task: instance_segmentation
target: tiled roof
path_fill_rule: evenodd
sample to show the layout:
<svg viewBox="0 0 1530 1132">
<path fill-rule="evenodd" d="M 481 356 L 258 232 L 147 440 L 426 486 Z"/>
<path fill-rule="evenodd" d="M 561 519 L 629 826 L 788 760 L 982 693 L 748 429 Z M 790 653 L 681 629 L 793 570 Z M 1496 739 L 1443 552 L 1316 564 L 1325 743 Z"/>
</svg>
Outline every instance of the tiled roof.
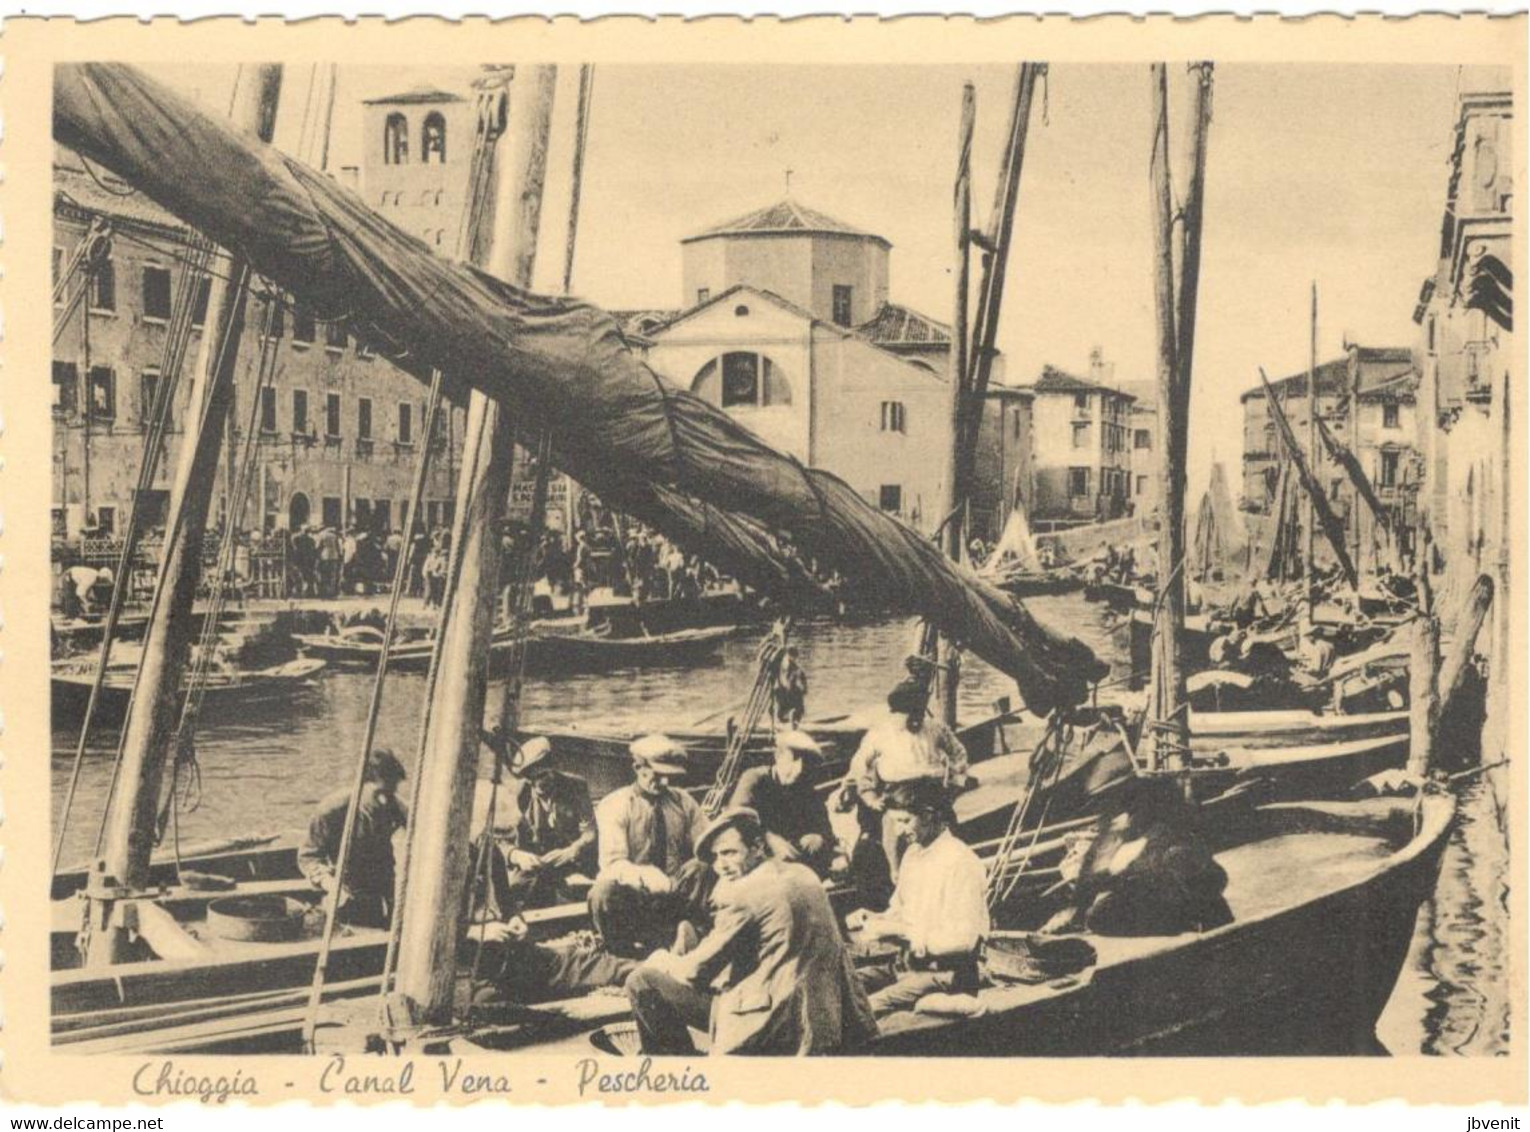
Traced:
<svg viewBox="0 0 1530 1132">
<path fill-rule="evenodd" d="M 884 301 L 872 319 L 857 327 L 857 331 L 879 345 L 891 348 L 914 345 L 947 346 L 951 340 L 949 326 L 904 306 Z"/>
<path fill-rule="evenodd" d="M 1134 400 L 1132 395 L 1110 386 L 1075 376 L 1046 364 L 1040 377 L 1029 387 L 1038 393 L 1108 393 Z"/>
<path fill-rule="evenodd" d="M 876 240 L 891 247 L 890 242 L 884 238 L 861 230 L 818 211 L 810 209 L 789 197 L 783 200 L 682 239 L 681 243 L 728 235 L 759 235 L 809 233 L 847 235 Z"/>
<path fill-rule="evenodd" d="M 1360 365 L 1360 395 L 1365 396 L 1408 375 L 1413 374 L 1411 385 L 1416 387 L 1417 375 L 1411 349 L 1399 347 L 1375 348 L 1353 346 Z M 1316 370 L 1317 386 L 1321 396 L 1341 396 L 1352 392 L 1348 356 L 1319 364 Z M 1307 396 L 1307 373 L 1304 371 L 1270 382 L 1278 397 L 1299 398 Z M 1245 401 L 1264 396 L 1263 383 L 1242 393 L 1240 400 Z"/>
<path fill-rule="evenodd" d="M 464 96 L 437 88 L 422 86 L 393 95 L 363 100 L 365 105 L 375 105 L 390 104 L 401 105 L 455 103 L 466 101 Z"/>
<path fill-rule="evenodd" d="M 88 172 L 80 157 L 67 149 L 59 148 L 53 168 L 53 184 L 55 204 L 72 205 L 87 212 L 118 220 L 133 221 L 163 229 L 185 231 L 186 225 L 176 217 L 156 204 L 146 196 L 99 166 L 93 166 L 95 177 Z"/>
</svg>

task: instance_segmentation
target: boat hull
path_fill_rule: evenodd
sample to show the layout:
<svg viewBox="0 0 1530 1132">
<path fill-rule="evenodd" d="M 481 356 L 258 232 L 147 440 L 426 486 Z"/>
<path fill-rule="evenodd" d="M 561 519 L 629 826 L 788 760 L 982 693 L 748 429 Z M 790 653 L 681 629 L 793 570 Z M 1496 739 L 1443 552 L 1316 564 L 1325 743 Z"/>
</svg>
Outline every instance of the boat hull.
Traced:
<svg viewBox="0 0 1530 1132">
<path fill-rule="evenodd" d="M 1072 986 L 956 1024 L 925 1024 L 915 1015 L 902 1015 L 888 1025 L 870 1053 L 898 1056 L 1180 1056 L 1366 1054 L 1381 1052 L 1374 1033 L 1377 1021 L 1394 988 L 1411 941 L 1419 909 L 1435 890 L 1454 807 L 1448 799 L 1435 799 L 1420 836 L 1376 875 L 1275 914 L 1217 929 L 1178 945 L 1151 948 L 1138 958 L 1086 972 Z"/>
</svg>

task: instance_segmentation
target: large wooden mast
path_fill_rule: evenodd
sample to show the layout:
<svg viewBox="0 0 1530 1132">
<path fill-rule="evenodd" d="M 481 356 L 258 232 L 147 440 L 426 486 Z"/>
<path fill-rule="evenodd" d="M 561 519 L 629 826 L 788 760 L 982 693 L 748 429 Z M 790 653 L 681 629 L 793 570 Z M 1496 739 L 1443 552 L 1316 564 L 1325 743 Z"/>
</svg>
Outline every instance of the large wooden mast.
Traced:
<svg viewBox="0 0 1530 1132">
<path fill-rule="evenodd" d="M 412 1003 L 416 1019 L 428 1024 L 450 1021 L 461 915 L 468 878 L 469 823 L 480 747 L 501 555 L 500 531 L 510 488 L 515 429 L 505 407 L 476 390 L 470 396 L 449 580 L 453 595 L 443 608 L 420 752 L 416 811 L 410 815 L 407 878 L 398 914 L 401 923 L 394 990 Z M 495 276 L 524 287 L 532 283 L 557 71 L 553 66 L 517 66 L 510 87 L 511 108 L 495 162 L 491 238 L 472 241 L 480 266 Z"/>
<path fill-rule="evenodd" d="M 1211 64 L 1194 64 L 1193 123 L 1190 177 L 1180 218 L 1182 228 L 1176 248 L 1170 160 L 1167 66 L 1152 65 L 1153 138 L 1150 179 L 1154 216 L 1154 283 L 1157 341 L 1157 391 L 1163 422 L 1163 441 L 1160 447 L 1160 473 L 1163 490 L 1158 547 L 1159 596 L 1155 611 L 1148 749 L 1155 769 L 1173 769 L 1184 765 L 1189 753 L 1185 679 L 1180 645 L 1185 613 L 1185 504 L 1189 409 L 1200 254 L 1206 143 L 1210 120 Z"/>
<path fill-rule="evenodd" d="M 106 931 L 90 935 L 87 959 L 91 964 L 112 962 L 123 931 L 110 918 L 111 897 L 139 893 L 147 887 L 160 791 L 180 708 L 180 691 L 189 660 L 193 633 L 192 608 L 201 574 L 202 545 L 229 407 L 247 296 L 248 266 L 235 255 L 213 278 L 188 415 L 193 421 L 179 455 L 171 497 L 171 515 L 128 717 L 125 723 L 115 787 L 109 801 L 94 891 L 107 899 L 96 902 L 94 927 Z M 282 78 L 280 65 L 259 65 L 240 70 L 231 117 L 236 127 L 268 142 L 272 137 Z"/>
<path fill-rule="evenodd" d="M 1319 399 L 1317 385 L 1317 287 L 1314 280 L 1311 290 L 1311 301 L 1308 380 L 1307 384 L 1308 422 L 1308 434 L 1307 449 L 1314 483 L 1318 483 L 1318 405 Z M 1315 613 L 1316 591 L 1315 578 L 1316 556 L 1316 531 L 1319 520 L 1317 501 L 1314 492 L 1308 492 L 1307 519 L 1304 546 L 1305 624 L 1310 625 Z"/>
</svg>

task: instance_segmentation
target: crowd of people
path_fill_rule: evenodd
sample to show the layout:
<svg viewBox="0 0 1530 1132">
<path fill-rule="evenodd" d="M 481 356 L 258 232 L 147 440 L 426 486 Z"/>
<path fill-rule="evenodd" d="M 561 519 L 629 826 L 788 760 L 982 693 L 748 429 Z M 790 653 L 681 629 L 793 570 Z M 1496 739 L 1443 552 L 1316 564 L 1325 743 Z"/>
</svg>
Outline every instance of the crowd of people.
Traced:
<svg viewBox="0 0 1530 1132">
<path fill-rule="evenodd" d="M 961 740 L 927 710 L 929 687 L 912 677 L 888 694 L 888 714 L 867 731 L 840 786 L 830 796 L 819 789 L 825 755 L 814 736 L 798 728 L 806 677 L 777 692 L 773 757 L 741 775 L 725 807 L 709 817 L 685 786 L 703 777 L 684 745 L 661 733 L 631 743 L 632 781 L 595 802 L 585 780 L 560 768 L 549 740 L 486 736 L 486 757 L 473 806 L 472 891 L 463 914 L 464 932 L 479 943 L 483 1001 L 535 1002 L 573 997 L 599 987 L 624 987 L 645 1053 L 694 1054 L 694 1033 L 709 1033 L 712 1054 L 820 1054 L 854 1050 L 875 1036 L 880 1019 L 933 1003 L 954 1014 L 980 1012 L 983 941 L 991 929 L 986 866 L 956 832 L 955 799 L 973 784 Z M 1118 805 L 1099 819 L 1099 849 L 1073 854 L 1075 899 L 1055 921 L 1055 930 L 1147 934 L 1213 926 L 1227 919 L 1219 865 L 1173 813 L 1173 799 L 1156 794 Z M 392 838 L 408 821 L 396 794 L 405 771 L 388 751 L 373 751 L 340 897 L 340 916 L 352 925 L 387 926 L 395 887 Z M 337 794 L 316 812 L 299 861 L 316 888 L 333 890 L 346 797 Z M 532 941 L 524 911 L 587 900 L 594 940 Z M 830 903 L 830 888 L 848 893 L 855 908 L 844 915 Z M 856 819 L 837 835 L 831 808 Z"/>
</svg>

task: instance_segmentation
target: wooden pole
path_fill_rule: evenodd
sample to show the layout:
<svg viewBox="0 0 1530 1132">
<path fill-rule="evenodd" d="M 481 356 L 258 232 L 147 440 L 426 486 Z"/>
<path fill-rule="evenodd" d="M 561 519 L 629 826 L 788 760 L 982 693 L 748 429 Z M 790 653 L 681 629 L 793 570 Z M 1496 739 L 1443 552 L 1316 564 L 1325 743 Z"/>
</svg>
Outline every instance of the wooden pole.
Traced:
<svg viewBox="0 0 1530 1132">
<path fill-rule="evenodd" d="M 1413 624 L 1412 650 L 1410 660 L 1410 745 L 1407 769 L 1410 774 L 1422 778 L 1428 774 L 1433 764 L 1433 742 L 1439 715 L 1440 628 L 1434 610 L 1433 594 L 1426 565 L 1415 572 L 1418 615 Z M 1421 552 L 1418 558 L 1420 565 L 1426 561 L 1427 530 L 1421 523 L 1416 540 Z"/>
<path fill-rule="evenodd" d="M 958 160 L 953 192 L 954 280 L 953 308 L 948 365 L 951 433 L 946 473 L 946 500 L 940 510 L 948 518 L 945 534 L 946 550 L 952 561 L 960 561 L 966 528 L 957 512 L 966 500 L 966 487 L 962 479 L 965 422 L 967 412 L 981 413 L 981 405 L 968 405 L 968 308 L 970 272 L 971 192 L 971 155 L 975 117 L 975 87 L 969 82 L 963 86 L 958 139 Z M 945 663 L 941 683 L 942 718 L 949 727 L 957 723 L 959 682 L 955 645 L 943 638 L 942 652 Z"/>
<path fill-rule="evenodd" d="M 1160 446 L 1159 467 L 1163 485 L 1162 520 L 1158 540 L 1158 575 L 1161 592 L 1155 607 L 1149 721 L 1155 728 L 1150 748 L 1155 769 L 1167 769 L 1166 752 L 1189 747 L 1181 713 L 1185 685 L 1181 662 L 1180 637 L 1184 618 L 1183 557 L 1184 464 L 1175 473 L 1175 429 L 1184 429 L 1173 408 L 1179 401 L 1178 333 L 1176 328 L 1172 190 L 1170 179 L 1166 64 L 1151 65 L 1153 132 L 1149 179 L 1154 213 L 1154 285 L 1157 349 L 1156 377 L 1159 403 L 1164 407 L 1164 441 Z"/>
<path fill-rule="evenodd" d="M 514 429 L 503 407 L 475 390 L 470 397 L 454 534 L 452 571 L 457 583 L 442 613 L 432 689 L 421 742 L 418 804 L 410 819 L 407 885 L 401 907 L 395 990 L 413 1004 L 413 1016 L 430 1025 L 451 1020 L 458 942 L 469 868 L 469 821 L 479 755 L 501 553 L 499 530 L 510 488 Z M 532 283 L 557 71 L 552 65 L 517 66 L 512 86 L 514 104 L 495 169 L 495 232 L 483 267 L 491 274 L 523 287 Z"/>
<path fill-rule="evenodd" d="M 1317 415 L 1318 411 L 1317 368 L 1317 288 L 1314 280 L 1311 290 L 1310 343 L 1307 395 L 1309 415 L 1309 431 L 1307 447 L 1314 483 L 1321 484 L 1318 462 L 1318 450 Z M 1306 596 L 1304 625 L 1311 625 L 1315 612 L 1316 589 L 1314 577 L 1315 569 L 1316 532 L 1318 520 L 1316 499 L 1309 492 L 1304 549 L 1304 577 Z"/>
<path fill-rule="evenodd" d="M 117 775 L 100 846 L 102 888 L 136 893 L 146 888 L 165 763 L 180 712 L 180 693 L 192 642 L 192 607 L 201 573 L 201 550 L 233 385 L 247 293 L 248 266 L 235 256 L 223 271 L 214 271 L 204 334 L 190 400 L 190 414 L 196 421 L 180 451 L 172 492 L 171 516 L 130 707 L 124 728 Z M 280 64 L 245 68 L 237 83 L 232 118 L 238 128 L 271 140 L 283 75 Z M 109 963 L 119 947 L 121 931 L 111 931 L 109 947 L 90 946 L 90 962 Z"/>
<path fill-rule="evenodd" d="M 992 213 L 987 231 L 983 273 L 979 287 L 977 311 L 971 329 L 972 342 L 967 359 L 968 410 L 964 415 L 958 478 L 968 492 L 975 472 L 976 446 L 981 424 L 982 401 L 986 396 L 996 352 L 996 336 L 1006 277 L 1017 200 L 1036 82 L 1046 69 L 1045 64 L 1027 63 L 1018 68 L 1008 127 L 1007 142 Z"/>
<path fill-rule="evenodd" d="M 1461 689 L 1468 669 L 1476 650 L 1476 642 L 1494 598 L 1495 587 L 1492 575 L 1482 574 L 1476 580 L 1467 596 L 1465 605 L 1454 624 L 1449 655 L 1444 657 L 1440 673 L 1438 692 L 1441 712 L 1447 712 Z"/>
</svg>

